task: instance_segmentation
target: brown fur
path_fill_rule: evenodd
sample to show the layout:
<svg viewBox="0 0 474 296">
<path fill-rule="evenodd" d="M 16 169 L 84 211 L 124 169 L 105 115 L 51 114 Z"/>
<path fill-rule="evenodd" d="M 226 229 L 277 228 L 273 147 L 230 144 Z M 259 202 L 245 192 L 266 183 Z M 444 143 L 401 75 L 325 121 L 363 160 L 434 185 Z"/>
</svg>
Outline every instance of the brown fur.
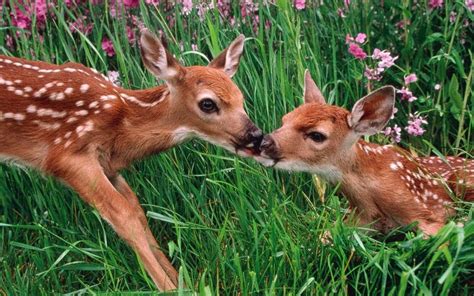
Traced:
<svg viewBox="0 0 474 296">
<path fill-rule="evenodd" d="M 222 62 L 217 63 L 212 67 L 195 66 L 183 67 L 169 54 L 165 51 L 161 43 L 149 32 L 144 32 L 141 39 L 145 65 L 159 78 L 165 79 L 168 84 L 145 90 L 127 90 L 117 86 L 95 71 L 76 63 L 57 65 L 4 56 L 0 56 L 0 157 L 19 161 L 63 180 L 79 193 L 82 198 L 97 209 L 101 215 L 139 255 L 146 269 L 160 290 L 169 290 L 177 287 L 178 274 L 161 251 L 148 226 L 145 215 L 135 195 L 119 174 L 119 170 L 126 167 L 134 160 L 169 149 L 190 137 L 197 136 L 218 144 L 234 152 L 241 151 L 243 155 L 250 149 L 238 150 L 261 139 L 261 133 L 249 119 L 243 108 L 243 95 L 229 77 L 235 72 L 242 51 L 244 37 L 240 36 L 231 45 L 231 49 L 224 62 L 228 71 L 218 67 Z M 199 108 L 199 101 L 209 97 L 217 104 L 219 111 L 209 114 Z M 162 53 L 167 55 L 163 60 Z"/>
<path fill-rule="evenodd" d="M 360 225 L 373 224 L 373 227 L 384 232 L 398 225 L 405 225 L 418 221 L 419 228 L 427 235 L 435 234 L 444 224 L 446 220 L 453 212 L 451 194 L 469 201 L 473 199 L 474 173 L 474 161 L 456 157 L 449 157 L 445 160 L 436 157 L 426 158 L 415 158 L 407 151 L 391 145 L 382 146 L 358 140 L 360 133 L 373 133 L 373 126 L 382 129 L 392 112 L 394 96 L 389 88 L 383 88 L 363 98 L 357 103 L 362 109 L 355 108 L 352 113 L 342 108 L 324 104 L 324 100 L 311 100 L 284 116 L 282 127 L 266 136 L 261 146 L 262 154 L 256 158 L 266 164 L 289 170 L 310 172 L 318 174 L 333 182 L 340 182 L 343 194 L 347 197 Z M 311 140 L 309 136 L 311 132 L 319 132 L 327 136 L 326 140 L 320 143 Z M 305 96 L 318 96 L 318 92 L 306 94 L 312 89 L 306 89 Z M 352 119 L 358 117 L 353 126 L 349 125 Z M 363 116 L 354 116 L 354 111 Z"/>
</svg>

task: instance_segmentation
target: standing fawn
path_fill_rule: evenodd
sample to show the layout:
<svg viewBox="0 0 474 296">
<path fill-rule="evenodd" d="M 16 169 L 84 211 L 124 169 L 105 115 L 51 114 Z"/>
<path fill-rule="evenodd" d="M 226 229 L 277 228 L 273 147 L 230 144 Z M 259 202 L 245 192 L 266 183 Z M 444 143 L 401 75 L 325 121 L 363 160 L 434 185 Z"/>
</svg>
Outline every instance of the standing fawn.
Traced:
<svg viewBox="0 0 474 296">
<path fill-rule="evenodd" d="M 282 118 L 282 127 L 264 137 L 260 147 L 262 154 L 256 158 L 266 165 L 293 171 L 304 171 L 317 174 L 333 183 L 340 182 L 342 192 L 348 199 L 360 226 L 372 223 L 376 229 L 384 232 L 398 225 L 407 225 L 416 221 L 425 235 L 433 235 L 443 226 L 447 217 L 453 213 L 451 193 L 470 201 L 474 201 L 474 161 L 458 157 L 414 157 L 407 151 L 391 145 L 382 146 L 359 140 L 361 136 L 374 134 L 382 130 L 393 114 L 395 98 L 395 89 L 391 86 L 386 86 L 375 91 L 356 102 L 351 112 L 336 106 L 326 105 L 323 95 L 306 71 L 305 82 L 304 104 Z"/>
<path fill-rule="evenodd" d="M 207 66 L 184 67 L 178 63 L 157 38 L 145 29 L 140 40 L 143 62 L 147 69 L 167 84 L 146 90 L 126 90 L 115 85 L 96 71 L 75 63 L 68 63 L 61 66 L 9 57 L 0 55 L 0 157 L 17 161 L 38 169 L 62 180 L 78 192 L 82 199 L 94 207 L 122 238 L 136 251 L 149 275 L 160 290 L 171 290 L 177 287 L 177 273 L 162 251 L 147 225 L 146 217 L 136 196 L 118 172 L 133 161 L 168 149 L 195 135 L 241 155 L 251 155 L 262 139 L 262 133 L 248 117 L 243 107 L 243 94 L 230 78 L 236 73 L 244 45 L 244 36 L 240 35 L 215 59 Z"/>
</svg>

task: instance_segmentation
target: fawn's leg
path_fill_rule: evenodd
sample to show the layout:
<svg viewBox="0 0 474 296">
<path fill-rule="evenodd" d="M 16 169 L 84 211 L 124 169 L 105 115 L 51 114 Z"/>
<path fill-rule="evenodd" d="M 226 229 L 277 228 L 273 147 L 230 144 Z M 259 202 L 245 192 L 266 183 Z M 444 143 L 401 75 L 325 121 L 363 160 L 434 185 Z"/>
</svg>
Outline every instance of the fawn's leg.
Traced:
<svg viewBox="0 0 474 296">
<path fill-rule="evenodd" d="M 138 217 L 144 228 L 148 244 L 156 258 L 174 284 L 178 286 L 178 274 L 177 272 L 169 261 L 167 257 L 161 250 L 148 225 L 147 221 L 146 216 L 141 206 L 137 197 L 128 184 L 124 178 L 120 175 L 116 176 L 118 177 L 113 178 L 113 184 L 117 190 L 127 199 L 131 206 L 135 208 L 138 214 Z"/>
<path fill-rule="evenodd" d="M 140 258 L 145 268 L 155 283 L 159 290 L 169 290 L 176 289 L 176 286 L 163 267 L 154 255 L 147 238 L 147 230 L 140 218 L 142 213 L 136 206 L 132 206 L 129 201 L 116 190 L 105 175 L 100 165 L 94 157 L 87 155 L 71 155 L 69 156 L 55 159 L 54 163 L 50 165 L 50 170 L 57 176 L 64 180 L 74 189 L 78 192 L 83 199 L 97 209 L 104 220 L 108 222 L 122 239 L 123 239 L 134 249 Z"/>
</svg>

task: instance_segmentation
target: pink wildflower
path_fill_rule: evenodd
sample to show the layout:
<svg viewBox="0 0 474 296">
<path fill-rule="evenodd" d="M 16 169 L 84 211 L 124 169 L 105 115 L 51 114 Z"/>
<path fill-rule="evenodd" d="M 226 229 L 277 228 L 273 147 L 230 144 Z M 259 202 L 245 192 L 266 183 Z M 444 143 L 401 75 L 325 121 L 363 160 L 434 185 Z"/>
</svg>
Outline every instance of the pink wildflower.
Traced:
<svg viewBox="0 0 474 296">
<path fill-rule="evenodd" d="M 412 92 L 407 88 L 403 86 L 401 90 L 397 90 L 397 94 L 398 93 L 402 94 L 402 99 L 407 100 L 409 101 L 407 102 L 412 102 L 418 99 L 416 98 L 418 97 L 413 96 Z"/>
<path fill-rule="evenodd" d="M 429 1 L 428 5 L 430 9 L 441 8 L 443 6 L 444 2 L 444 0 L 429 0 Z"/>
<path fill-rule="evenodd" d="M 191 12 L 193 8 L 193 5 L 192 0 L 183 0 L 182 3 L 183 6 L 182 11 L 184 15 L 189 15 Z"/>
<path fill-rule="evenodd" d="M 364 76 L 369 80 L 374 80 L 378 81 L 381 80 L 382 76 L 381 77 L 382 72 L 383 74 L 384 68 L 370 68 L 366 66 L 365 70 L 364 71 Z"/>
<path fill-rule="evenodd" d="M 441 85 L 440 84 L 436 84 L 434 87 L 435 90 L 438 91 L 441 89 Z"/>
<path fill-rule="evenodd" d="M 149 5 L 158 6 L 160 2 L 160 0 L 145 0 L 145 3 Z"/>
<path fill-rule="evenodd" d="M 191 44 L 191 48 L 193 51 L 197 51 L 198 50 L 198 46 L 195 44 Z"/>
<path fill-rule="evenodd" d="M 354 43 L 350 43 L 348 51 L 356 58 L 362 60 L 366 58 L 367 56 L 367 55 L 359 45 Z"/>
<path fill-rule="evenodd" d="M 339 17 L 344 18 L 347 16 L 344 14 L 344 9 L 342 8 L 338 8 L 337 11 L 337 15 L 338 13 Z"/>
<path fill-rule="evenodd" d="M 411 114 L 410 112 L 410 119 L 408 120 L 408 124 L 405 128 L 408 134 L 415 136 L 419 136 L 423 135 L 425 131 L 422 126 L 423 124 L 427 124 L 428 123 L 425 118 L 420 116 L 416 114 Z"/>
<path fill-rule="evenodd" d="M 131 44 L 135 43 L 136 39 L 135 33 L 131 27 L 127 26 L 126 27 L 126 31 L 128 40 L 130 44 Z"/>
<path fill-rule="evenodd" d="M 123 2 L 124 7 L 129 8 L 134 8 L 139 6 L 139 0 L 122 0 Z"/>
<path fill-rule="evenodd" d="M 379 64 L 378 62 L 378 67 L 387 69 L 394 65 L 395 60 L 397 60 L 399 56 L 393 57 L 391 56 L 390 52 L 389 52 L 385 50 L 381 51 L 380 49 L 376 48 L 375 48 L 373 53 L 371 57 L 376 60 L 380 60 Z"/>
<path fill-rule="evenodd" d="M 474 11 L 474 0 L 465 0 L 465 4 L 469 10 Z"/>
<path fill-rule="evenodd" d="M 387 127 L 383 132 L 385 135 L 390 137 L 393 142 L 399 143 L 401 140 L 401 128 L 396 124 L 392 127 Z"/>
<path fill-rule="evenodd" d="M 358 33 L 356 37 L 355 36 L 355 41 L 360 44 L 364 43 L 366 38 L 366 34 L 362 33 Z"/>
<path fill-rule="evenodd" d="M 410 74 L 404 78 L 405 85 L 406 85 L 416 82 L 418 79 L 415 73 L 411 73 L 413 74 Z"/>
<path fill-rule="evenodd" d="M 115 55 L 115 52 L 112 41 L 105 37 L 104 37 L 102 41 L 102 48 L 105 52 L 107 55 L 111 57 Z"/>
<path fill-rule="evenodd" d="M 351 2 L 351 0 L 344 0 L 344 3 L 345 7 L 349 7 L 349 6 Z"/>
<path fill-rule="evenodd" d="M 73 22 L 69 23 L 69 28 L 71 32 L 80 32 L 84 34 L 85 35 L 89 35 L 92 31 L 93 27 L 93 23 L 85 24 L 85 20 L 87 19 L 87 16 L 83 15 L 85 16 L 76 17 L 78 18 Z"/>
<path fill-rule="evenodd" d="M 297 10 L 301 10 L 305 9 L 305 2 L 307 1 L 303 0 L 295 0 L 294 3 L 294 5 Z"/>
<path fill-rule="evenodd" d="M 120 85 L 120 80 L 119 82 L 120 76 L 120 75 L 118 71 L 108 71 L 107 74 L 108 79 L 113 83 L 117 85 Z"/>
</svg>

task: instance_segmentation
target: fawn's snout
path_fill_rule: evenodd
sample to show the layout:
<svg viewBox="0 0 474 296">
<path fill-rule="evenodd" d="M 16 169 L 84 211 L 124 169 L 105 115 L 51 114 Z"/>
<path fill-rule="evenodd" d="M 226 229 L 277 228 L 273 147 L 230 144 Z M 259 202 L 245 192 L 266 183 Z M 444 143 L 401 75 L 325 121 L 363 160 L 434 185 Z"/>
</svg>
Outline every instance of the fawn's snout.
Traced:
<svg viewBox="0 0 474 296">
<path fill-rule="evenodd" d="M 261 130 L 257 127 L 249 120 L 245 134 L 242 140 L 241 139 L 241 143 L 237 143 L 236 148 L 238 150 L 244 150 L 245 153 L 252 155 L 256 155 L 260 154 L 260 147 L 264 136 L 262 130 Z"/>
</svg>

